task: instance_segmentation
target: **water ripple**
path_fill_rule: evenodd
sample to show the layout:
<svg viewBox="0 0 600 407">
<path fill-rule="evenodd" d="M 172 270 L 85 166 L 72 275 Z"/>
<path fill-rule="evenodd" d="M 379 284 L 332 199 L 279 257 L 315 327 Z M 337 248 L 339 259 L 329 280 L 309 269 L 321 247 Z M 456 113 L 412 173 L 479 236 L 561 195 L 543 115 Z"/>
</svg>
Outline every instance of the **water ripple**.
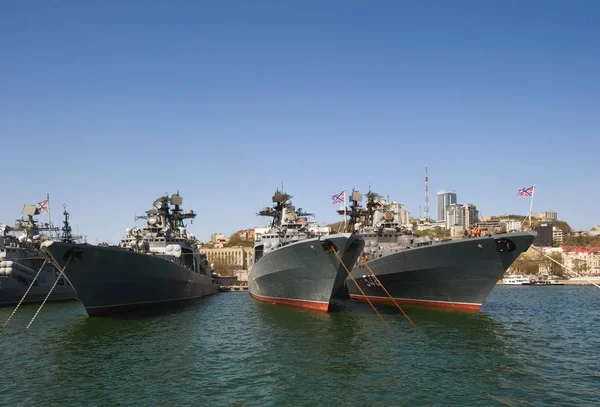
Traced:
<svg viewBox="0 0 600 407">
<path fill-rule="evenodd" d="M 0 339 L 3 378 L 0 382 L 0 405 L 146 405 L 311 406 L 328 404 L 344 406 L 435 405 L 499 405 L 503 406 L 544 405 L 594 405 L 600 397 L 600 361 L 596 354 L 600 344 L 600 292 L 594 287 L 500 287 L 495 288 L 479 314 L 473 314 L 405 308 L 420 328 L 417 332 L 395 308 L 377 305 L 392 329 L 386 329 L 367 304 L 345 301 L 336 304 L 336 312 L 326 314 L 261 303 L 242 293 L 224 293 L 173 309 L 132 314 L 119 317 L 88 318 L 79 303 L 47 304 L 27 333 L 21 332 L 38 307 L 23 306 Z M 4 320 L 13 309 L 0 307 L 0 320 Z"/>
</svg>

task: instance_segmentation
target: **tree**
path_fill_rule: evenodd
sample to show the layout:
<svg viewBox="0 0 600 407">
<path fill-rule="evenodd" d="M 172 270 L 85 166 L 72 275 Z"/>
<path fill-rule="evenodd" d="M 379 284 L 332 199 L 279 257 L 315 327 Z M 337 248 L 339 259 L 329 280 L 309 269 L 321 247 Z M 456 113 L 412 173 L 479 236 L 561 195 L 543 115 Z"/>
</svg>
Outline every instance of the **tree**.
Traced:
<svg viewBox="0 0 600 407">
<path fill-rule="evenodd" d="M 230 237 L 228 243 L 224 244 L 224 247 L 233 247 L 237 246 L 248 247 L 252 247 L 254 243 L 250 240 L 244 239 L 237 233 L 233 233 Z"/>
<path fill-rule="evenodd" d="M 553 260 L 551 260 L 546 257 L 544 257 L 543 263 L 546 269 L 550 274 L 560 276 L 566 274 L 566 270 L 560 265 L 563 264 L 563 257 L 561 253 L 555 253 L 550 253 L 549 257 Z M 560 263 L 559 265 L 556 262 Z"/>
<path fill-rule="evenodd" d="M 590 268 L 587 261 L 582 259 L 574 259 L 573 262 L 573 268 L 572 268 L 577 274 L 582 275 L 587 274 Z"/>
<path fill-rule="evenodd" d="M 436 227 L 418 231 L 415 233 L 419 236 L 424 237 L 439 238 L 443 238 L 450 237 L 451 232 L 447 229 L 444 229 L 438 226 L 436 226 Z"/>
</svg>

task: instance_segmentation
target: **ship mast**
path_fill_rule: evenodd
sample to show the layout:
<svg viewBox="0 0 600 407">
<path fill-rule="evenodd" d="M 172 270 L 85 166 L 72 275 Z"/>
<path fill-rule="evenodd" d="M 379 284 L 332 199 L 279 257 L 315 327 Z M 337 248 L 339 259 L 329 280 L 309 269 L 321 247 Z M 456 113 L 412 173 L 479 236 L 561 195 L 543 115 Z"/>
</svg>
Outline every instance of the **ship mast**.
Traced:
<svg viewBox="0 0 600 407">
<path fill-rule="evenodd" d="M 69 223 L 69 214 L 66 210 L 66 205 L 63 205 L 64 209 L 63 213 L 65 218 L 63 222 L 64 224 L 62 228 L 63 233 L 62 234 L 62 242 L 68 243 L 72 243 L 73 239 L 71 232 L 71 227 Z"/>
</svg>

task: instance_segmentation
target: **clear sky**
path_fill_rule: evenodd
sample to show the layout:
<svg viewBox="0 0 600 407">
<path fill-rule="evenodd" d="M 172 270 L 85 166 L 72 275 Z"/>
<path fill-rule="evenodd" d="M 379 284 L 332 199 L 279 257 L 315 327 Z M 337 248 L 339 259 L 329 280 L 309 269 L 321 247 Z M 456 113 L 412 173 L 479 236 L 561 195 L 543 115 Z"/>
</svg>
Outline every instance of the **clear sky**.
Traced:
<svg viewBox="0 0 600 407">
<path fill-rule="evenodd" d="M 482 215 L 529 212 L 529 199 L 516 196 L 519 188 L 537 185 L 533 212 L 552 210 L 578 230 L 599 224 L 600 180 L 600 1 L 273 1 L 3 1 L 0 6 L 0 148 L 2 164 L 0 222 L 13 223 L 25 203 L 36 203 L 50 193 L 53 220 L 61 218 L 62 204 L 66 202 L 74 227 L 91 241 L 118 240 L 159 195 L 180 191 L 186 207 L 199 213 L 190 230 L 204 241 L 215 231 L 228 235 L 243 228 L 265 225 L 268 219 L 255 216 L 259 208 L 270 205 L 272 192 L 282 183 L 296 205 L 316 214 L 316 221 L 327 223 L 340 220 L 330 197 L 345 187 L 375 191 L 403 203 L 415 217 L 424 203 L 424 168 L 429 167 L 430 213 L 435 216 L 437 190 L 455 189 L 460 203 L 476 203 Z"/>
</svg>

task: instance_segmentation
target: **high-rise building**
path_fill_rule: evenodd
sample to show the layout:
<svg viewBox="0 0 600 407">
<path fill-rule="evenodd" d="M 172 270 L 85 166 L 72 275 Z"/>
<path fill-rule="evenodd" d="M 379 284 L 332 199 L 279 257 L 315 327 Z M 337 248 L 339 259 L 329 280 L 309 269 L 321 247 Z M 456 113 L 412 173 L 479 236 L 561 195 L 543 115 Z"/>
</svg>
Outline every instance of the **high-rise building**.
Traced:
<svg viewBox="0 0 600 407">
<path fill-rule="evenodd" d="M 472 204 L 466 204 L 463 206 L 464 210 L 464 225 L 467 229 L 470 227 L 475 225 L 478 221 L 478 212 L 476 206 Z"/>
<path fill-rule="evenodd" d="M 465 222 L 464 214 L 464 210 L 463 206 L 459 204 L 454 203 L 446 206 L 445 221 L 445 226 L 447 230 L 454 226 L 464 226 Z"/>
<path fill-rule="evenodd" d="M 456 193 L 453 189 L 448 191 L 441 191 L 437 192 L 437 221 L 444 221 L 446 213 L 446 206 L 457 203 Z"/>
</svg>

